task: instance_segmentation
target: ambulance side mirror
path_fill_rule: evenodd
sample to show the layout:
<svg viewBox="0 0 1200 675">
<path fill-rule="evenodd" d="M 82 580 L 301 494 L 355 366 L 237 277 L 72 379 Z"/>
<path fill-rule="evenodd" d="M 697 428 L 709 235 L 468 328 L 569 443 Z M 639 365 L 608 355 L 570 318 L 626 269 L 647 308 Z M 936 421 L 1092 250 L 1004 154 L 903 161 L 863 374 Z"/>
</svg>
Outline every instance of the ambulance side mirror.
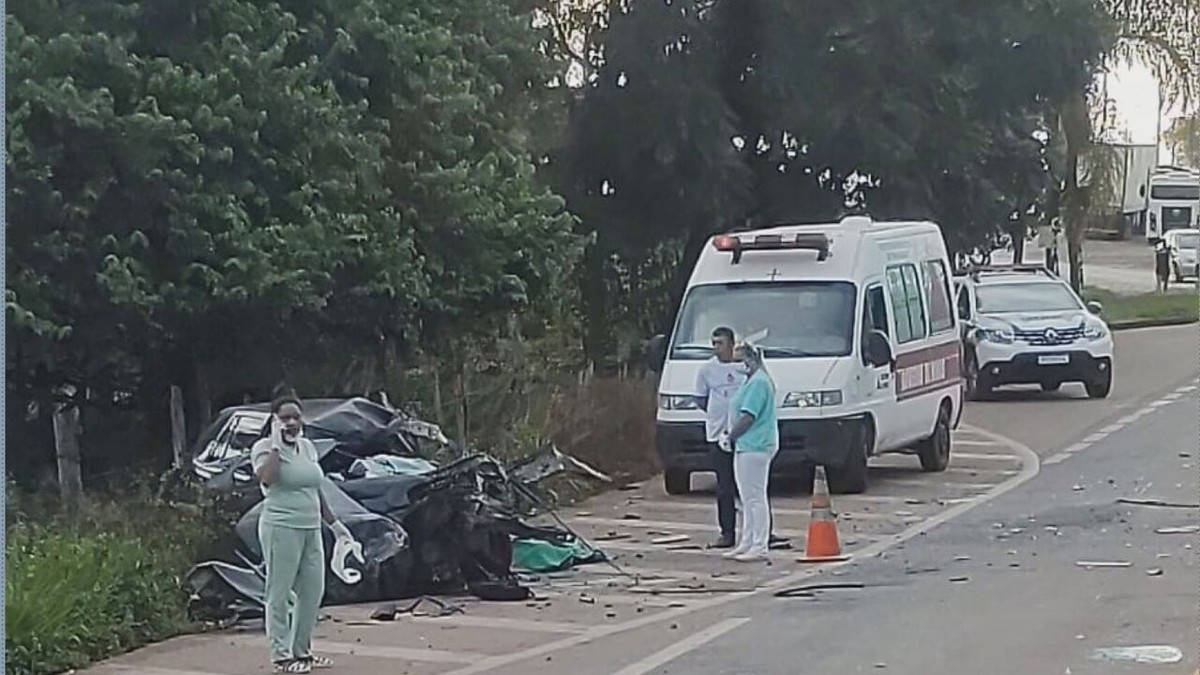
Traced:
<svg viewBox="0 0 1200 675">
<path fill-rule="evenodd" d="M 665 363 L 666 358 L 667 336 L 659 334 L 653 337 L 646 343 L 644 351 L 646 366 L 650 372 L 657 373 L 661 372 Z"/>
<path fill-rule="evenodd" d="M 882 331 L 876 330 L 872 330 L 867 334 L 864 346 L 864 354 L 869 365 L 873 367 L 879 367 L 890 366 L 894 364 L 894 356 L 887 337 Z"/>
</svg>

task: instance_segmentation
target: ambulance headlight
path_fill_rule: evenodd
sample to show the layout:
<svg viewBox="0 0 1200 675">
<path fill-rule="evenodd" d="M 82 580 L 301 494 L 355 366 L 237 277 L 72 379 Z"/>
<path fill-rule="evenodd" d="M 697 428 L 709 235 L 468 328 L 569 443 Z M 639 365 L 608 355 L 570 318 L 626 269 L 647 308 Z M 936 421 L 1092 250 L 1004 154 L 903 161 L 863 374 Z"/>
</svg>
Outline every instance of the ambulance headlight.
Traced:
<svg viewBox="0 0 1200 675">
<path fill-rule="evenodd" d="M 699 408 L 694 396 L 686 395 L 659 394 L 659 408 L 663 410 L 674 411 L 696 410 Z"/>
<path fill-rule="evenodd" d="M 824 391 L 797 391 L 789 392 L 785 395 L 781 408 L 808 408 L 829 407 L 841 405 L 843 401 L 843 396 L 841 390 L 828 390 Z"/>
</svg>

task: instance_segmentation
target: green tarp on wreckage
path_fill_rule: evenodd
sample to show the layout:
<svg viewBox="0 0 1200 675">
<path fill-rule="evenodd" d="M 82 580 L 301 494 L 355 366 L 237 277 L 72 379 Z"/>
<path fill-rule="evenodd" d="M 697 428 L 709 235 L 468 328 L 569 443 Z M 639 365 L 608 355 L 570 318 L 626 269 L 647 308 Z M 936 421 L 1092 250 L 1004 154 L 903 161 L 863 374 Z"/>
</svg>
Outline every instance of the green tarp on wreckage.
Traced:
<svg viewBox="0 0 1200 675">
<path fill-rule="evenodd" d="M 514 568 L 532 572 L 551 572 L 564 570 L 582 564 L 604 561 L 604 553 L 593 548 L 581 540 L 575 539 L 561 543 L 539 539 L 515 539 L 512 545 L 512 564 Z"/>
</svg>

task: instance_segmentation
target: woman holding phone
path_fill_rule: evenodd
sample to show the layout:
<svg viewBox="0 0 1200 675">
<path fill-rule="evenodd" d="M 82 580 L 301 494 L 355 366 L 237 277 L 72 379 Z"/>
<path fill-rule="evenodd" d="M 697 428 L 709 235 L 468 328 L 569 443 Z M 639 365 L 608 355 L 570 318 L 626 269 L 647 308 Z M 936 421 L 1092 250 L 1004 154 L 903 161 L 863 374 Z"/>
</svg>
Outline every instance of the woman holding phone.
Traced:
<svg viewBox="0 0 1200 675">
<path fill-rule="evenodd" d="M 266 571 L 266 629 L 274 673 L 308 673 L 314 668 L 328 668 L 333 665 L 330 659 L 312 653 L 311 641 L 325 589 L 325 563 L 321 529 L 322 521 L 330 526 L 338 542 L 353 543 L 352 535 L 344 524 L 334 518 L 320 492 L 321 481 L 325 479 L 315 446 L 303 436 L 302 406 L 296 397 L 281 397 L 272 403 L 267 436 L 256 442 L 251 451 L 251 461 L 262 488 L 264 499 L 257 527 Z M 296 599 L 294 605 L 289 600 L 293 592 Z"/>
</svg>

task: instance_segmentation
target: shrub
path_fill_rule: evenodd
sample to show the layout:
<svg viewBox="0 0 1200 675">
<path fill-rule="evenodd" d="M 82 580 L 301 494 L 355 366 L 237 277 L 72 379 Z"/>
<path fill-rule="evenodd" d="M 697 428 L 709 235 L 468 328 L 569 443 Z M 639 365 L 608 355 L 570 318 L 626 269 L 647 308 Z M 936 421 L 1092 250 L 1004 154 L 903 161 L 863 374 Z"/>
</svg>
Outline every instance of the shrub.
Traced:
<svg viewBox="0 0 1200 675">
<path fill-rule="evenodd" d="M 182 508 L 155 500 L 142 491 L 119 499 L 89 499 L 72 514 L 62 512 L 46 500 L 19 500 L 22 507 L 34 504 L 36 512 L 17 511 L 9 525 L 6 546 L 6 620 L 7 674 L 12 675 L 37 675 L 61 672 L 174 635 L 190 627 L 186 611 L 188 597 L 181 580 L 191 565 L 211 547 L 218 523 L 200 510 Z"/>
</svg>

